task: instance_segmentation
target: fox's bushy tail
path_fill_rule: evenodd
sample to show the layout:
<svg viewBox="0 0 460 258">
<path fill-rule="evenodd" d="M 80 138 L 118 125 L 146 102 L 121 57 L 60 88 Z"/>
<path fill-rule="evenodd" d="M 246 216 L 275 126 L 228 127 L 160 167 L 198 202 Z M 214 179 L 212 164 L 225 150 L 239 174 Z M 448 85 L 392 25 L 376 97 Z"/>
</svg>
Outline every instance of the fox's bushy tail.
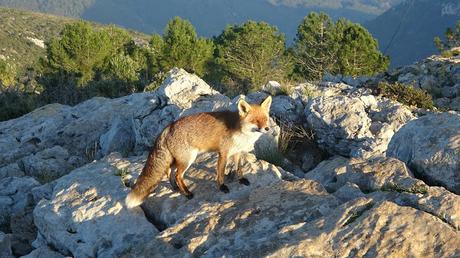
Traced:
<svg viewBox="0 0 460 258">
<path fill-rule="evenodd" d="M 149 154 L 145 165 L 131 192 L 127 196 L 125 201 L 127 208 L 132 208 L 137 206 L 141 204 L 150 193 L 159 183 L 164 175 L 170 167 L 172 163 L 173 159 L 172 155 L 168 149 L 166 145 L 166 138 L 169 131 L 169 125 L 163 131 L 157 139 L 155 143 L 154 147 Z"/>
</svg>

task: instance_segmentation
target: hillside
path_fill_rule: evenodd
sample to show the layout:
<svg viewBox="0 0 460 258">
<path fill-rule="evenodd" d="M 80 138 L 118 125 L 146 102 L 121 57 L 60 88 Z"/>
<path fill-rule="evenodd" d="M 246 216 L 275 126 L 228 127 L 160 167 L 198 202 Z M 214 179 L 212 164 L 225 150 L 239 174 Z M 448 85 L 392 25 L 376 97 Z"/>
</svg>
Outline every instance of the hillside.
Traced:
<svg viewBox="0 0 460 258">
<path fill-rule="evenodd" d="M 63 27 L 67 24 L 75 21 L 74 19 L 58 16 L 14 9 L 4 8 L 0 8 L 0 38 L 0 58 L 8 60 L 16 65 L 19 71 L 22 71 L 32 64 L 37 61 L 39 57 L 45 55 L 45 42 L 50 38 L 58 36 Z M 139 32 L 130 31 L 132 35 L 138 38 L 146 39 L 148 36 Z M 94 24 L 94 26 L 102 26 L 100 25 Z"/>
<path fill-rule="evenodd" d="M 73 17 L 77 18 L 81 15 L 83 11 L 91 5 L 95 0 L 0 0 L 0 6 L 3 6 L 13 8 L 17 8 L 47 13 L 64 16 Z"/>
<path fill-rule="evenodd" d="M 378 15 L 384 12 L 390 8 L 402 2 L 404 0 L 325 0 L 321 1 L 307 0 L 266 0 L 275 5 L 298 6 L 310 7 L 314 7 L 339 8 L 344 8 Z"/>
<path fill-rule="evenodd" d="M 0 58 L 6 59 L 15 64 L 19 70 L 22 70 L 35 61 L 41 56 L 45 54 L 44 41 L 52 37 L 58 36 L 64 25 L 72 21 L 71 19 L 67 18 L 30 12 L 4 8 L 0 8 L 0 31 Z"/>
<path fill-rule="evenodd" d="M 379 42 L 381 50 L 391 56 L 391 65 L 395 67 L 412 63 L 416 61 L 427 57 L 437 52 L 433 40 L 435 36 L 443 36 L 447 27 L 454 27 L 456 23 L 460 18 L 460 2 L 456 0 L 442 0 L 438 1 L 426 0 L 408 0 L 400 5 L 392 8 L 374 20 L 364 24 Z"/>
</svg>

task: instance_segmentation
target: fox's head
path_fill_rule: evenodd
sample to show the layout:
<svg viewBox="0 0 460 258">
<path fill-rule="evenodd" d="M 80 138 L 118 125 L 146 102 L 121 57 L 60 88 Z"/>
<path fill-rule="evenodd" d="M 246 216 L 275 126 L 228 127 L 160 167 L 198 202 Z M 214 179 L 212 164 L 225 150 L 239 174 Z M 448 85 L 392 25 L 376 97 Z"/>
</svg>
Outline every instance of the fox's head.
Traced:
<svg viewBox="0 0 460 258">
<path fill-rule="evenodd" d="M 268 124 L 269 126 L 269 112 L 272 100 L 271 96 L 269 96 L 259 105 L 251 105 L 247 103 L 243 98 L 238 103 L 238 110 L 242 123 L 243 131 L 250 132 L 267 132 L 270 130 Z"/>
</svg>

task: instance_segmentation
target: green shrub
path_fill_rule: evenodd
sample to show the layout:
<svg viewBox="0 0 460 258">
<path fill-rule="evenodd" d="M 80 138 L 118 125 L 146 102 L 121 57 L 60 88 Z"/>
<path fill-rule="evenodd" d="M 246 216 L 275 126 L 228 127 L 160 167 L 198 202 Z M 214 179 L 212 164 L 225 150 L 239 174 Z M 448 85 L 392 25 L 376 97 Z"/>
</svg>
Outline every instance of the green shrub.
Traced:
<svg viewBox="0 0 460 258">
<path fill-rule="evenodd" d="M 39 101 L 38 96 L 32 93 L 27 93 L 12 91 L 7 91 L 0 93 L 0 121 L 3 121 L 19 117 L 31 111 L 40 106 L 41 106 L 41 102 Z"/>
<path fill-rule="evenodd" d="M 445 38 L 444 40 L 439 37 L 435 37 L 434 41 L 435 45 L 441 53 L 446 53 L 444 54 L 449 55 L 449 51 L 451 48 L 458 47 L 460 46 L 460 21 L 458 21 L 455 28 L 448 28 L 445 32 Z"/>
<path fill-rule="evenodd" d="M 0 90 L 3 90 L 9 87 L 15 83 L 16 72 L 15 65 L 9 63 L 4 60 L 0 59 Z"/>
<path fill-rule="evenodd" d="M 413 106 L 421 108 L 430 109 L 434 109 L 434 104 L 431 95 L 422 89 L 417 89 L 410 85 L 405 85 L 398 82 L 393 84 L 385 82 L 381 82 L 378 86 L 379 95 L 386 97 L 404 104 L 409 106 Z"/>
</svg>

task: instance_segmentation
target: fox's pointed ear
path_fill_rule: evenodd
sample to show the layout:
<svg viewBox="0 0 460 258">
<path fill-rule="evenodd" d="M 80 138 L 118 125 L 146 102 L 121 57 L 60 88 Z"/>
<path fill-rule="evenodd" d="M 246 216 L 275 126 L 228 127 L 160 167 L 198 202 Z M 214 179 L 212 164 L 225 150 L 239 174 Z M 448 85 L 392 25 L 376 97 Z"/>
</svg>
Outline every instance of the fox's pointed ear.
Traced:
<svg viewBox="0 0 460 258">
<path fill-rule="evenodd" d="M 273 97 L 269 96 L 261 103 L 261 106 L 268 114 L 269 112 L 272 101 L 272 98 Z"/>
<path fill-rule="evenodd" d="M 240 101 L 238 103 L 238 109 L 240 116 L 246 116 L 251 109 L 250 103 L 249 105 L 244 99 L 240 99 Z"/>
</svg>

